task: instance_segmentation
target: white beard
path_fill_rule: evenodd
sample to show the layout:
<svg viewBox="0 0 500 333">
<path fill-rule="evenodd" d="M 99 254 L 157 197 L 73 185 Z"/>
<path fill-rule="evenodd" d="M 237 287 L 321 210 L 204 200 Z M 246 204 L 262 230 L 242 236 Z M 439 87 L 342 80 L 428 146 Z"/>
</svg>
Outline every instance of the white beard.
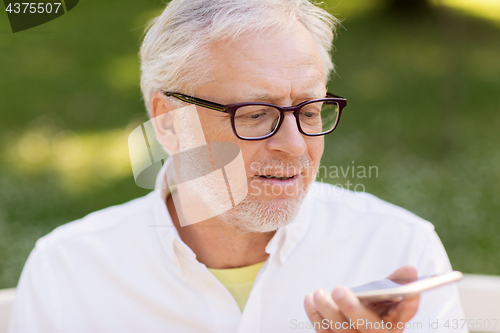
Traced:
<svg viewBox="0 0 500 333">
<path fill-rule="evenodd" d="M 224 224 L 229 225 L 241 232 L 246 233 L 250 233 L 254 232 L 263 233 L 274 231 L 291 223 L 295 218 L 299 210 L 307 191 L 303 191 L 298 198 L 290 199 L 280 199 L 280 202 L 275 202 L 261 203 L 249 196 L 234 208 L 218 216 L 218 217 Z"/>
</svg>

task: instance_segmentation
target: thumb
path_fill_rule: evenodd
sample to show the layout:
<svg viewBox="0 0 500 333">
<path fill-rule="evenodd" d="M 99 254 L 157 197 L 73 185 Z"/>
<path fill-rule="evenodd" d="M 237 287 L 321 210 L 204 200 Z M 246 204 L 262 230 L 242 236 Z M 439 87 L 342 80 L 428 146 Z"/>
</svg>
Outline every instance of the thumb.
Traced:
<svg viewBox="0 0 500 333">
<path fill-rule="evenodd" d="M 406 266 L 401 267 L 395 271 L 390 275 L 387 278 L 399 284 L 405 284 L 416 281 L 418 277 L 417 271 L 415 267 L 410 265 L 406 265 Z"/>
</svg>

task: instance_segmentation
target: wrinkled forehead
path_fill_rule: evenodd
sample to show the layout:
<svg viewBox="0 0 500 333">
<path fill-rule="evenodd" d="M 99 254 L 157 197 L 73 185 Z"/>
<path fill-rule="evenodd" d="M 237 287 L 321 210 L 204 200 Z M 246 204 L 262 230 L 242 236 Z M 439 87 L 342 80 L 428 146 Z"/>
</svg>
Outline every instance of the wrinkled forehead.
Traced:
<svg viewBox="0 0 500 333">
<path fill-rule="evenodd" d="M 232 89 L 236 84 L 239 88 L 238 92 L 245 95 L 253 100 L 260 100 L 264 97 L 278 98 L 287 92 L 292 93 L 293 90 L 300 90 L 306 94 L 321 97 L 325 92 L 325 78 L 320 54 L 309 32 L 301 24 L 294 30 L 273 34 L 272 31 L 258 35 L 244 34 L 230 41 L 215 42 L 209 45 L 208 52 L 211 65 L 208 75 L 211 81 L 221 89 Z"/>
</svg>

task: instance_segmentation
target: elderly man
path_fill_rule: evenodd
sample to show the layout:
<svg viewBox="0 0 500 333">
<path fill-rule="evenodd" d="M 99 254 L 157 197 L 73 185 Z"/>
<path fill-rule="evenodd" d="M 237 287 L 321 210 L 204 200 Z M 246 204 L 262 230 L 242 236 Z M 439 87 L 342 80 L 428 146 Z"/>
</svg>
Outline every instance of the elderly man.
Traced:
<svg viewBox="0 0 500 333">
<path fill-rule="evenodd" d="M 324 135 L 334 131 L 346 100 L 327 92 L 326 83 L 333 66 L 329 56 L 336 19 L 306 0 L 173 0 L 149 27 L 141 49 L 142 89 L 147 109 L 153 119 L 158 139 L 172 155 L 158 174 L 157 189 L 144 197 L 97 212 L 58 228 L 38 241 L 26 264 L 18 288 L 18 293 L 9 332 L 293 332 L 300 330 L 323 332 L 446 332 L 445 322 L 462 318 L 456 286 L 446 286 L 394 304 L 390 311 L 380 312 L 371 305 L 359 301 L 348 287 L 386 278 L 410 280 L 451 270 L 448 258 L 431 224 L 402 209 L 367 194 L 339 190 L 333 186 L 314 182 L 324 148 Z M 198 172 L 197 158 L 207 155 L 214 171 L 216 143 L 236 147 L 242 168 L 225 169 L 223 187 L 231 185 L 231 207 L 214 214 L 211 209 L 219 206 L 220 184 L 213 179 L 190 188 L 170 174 L 176 172 L 184 176 Z M 180 156 L 179 164 L 175 165 L 175 156 Z"/>
</svg>

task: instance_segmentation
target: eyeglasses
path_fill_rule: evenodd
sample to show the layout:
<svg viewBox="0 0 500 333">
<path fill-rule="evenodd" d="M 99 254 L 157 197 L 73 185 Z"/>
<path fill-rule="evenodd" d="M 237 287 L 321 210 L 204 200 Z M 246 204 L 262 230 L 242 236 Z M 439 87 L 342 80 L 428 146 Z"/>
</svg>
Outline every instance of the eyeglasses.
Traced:
<svg viewBox="0 0 500 333">
<path fill-rule="evenodd" d="M 293 112 L 296 119 L 298 129 L 304 136 L 320 136 L 331 133 L 337 126 L 341 115 L 342 110 L 346 105 L 346 99 L 327 92 L 326 98 L 310 100 L 301 103 L 295 106 L 281 107 L 272 104 L 264 103 L 239 103 L 224 105 L 182 94 L 162 91 L 166 96 L 173 97 L 184 102 L 229 114 L 233 131 L 237 138 L 244 140 L 259 140 L 266 139 L 274 135 L 279 129 L 285 117 L 285 112 Z"/>
</svg>

